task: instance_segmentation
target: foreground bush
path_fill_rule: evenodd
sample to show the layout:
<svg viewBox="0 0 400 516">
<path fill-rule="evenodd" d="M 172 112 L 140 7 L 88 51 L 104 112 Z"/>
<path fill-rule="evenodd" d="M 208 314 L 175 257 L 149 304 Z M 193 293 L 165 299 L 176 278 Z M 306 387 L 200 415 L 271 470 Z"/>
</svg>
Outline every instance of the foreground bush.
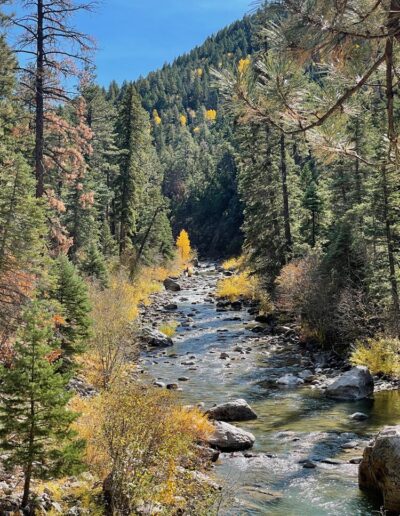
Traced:
<svg viewBox="0 0 400 516">
<path fill-rule="evenodd" d="M 144 503 L 159 504 L 167 508 L 166 514 L 170 514 L 179 509 L 188 509 L 182 505 L 198 503 L 199 508 L 189 514 L 201 514 L 200 507 L 208 503 L 208 492 L 193 484 L 193 479 L 187 470 L 198 465 L 195 444 L 207 438 L 212 428 L 209 422 L 196 410 L 189 410 L 177 406 L 172 395 L 166 391 L 146 387 L 133 382 L 123 380 L 114 383 L 108 391 L 104 391 L 97 399 L 88 402 L 78 399 L 75 408 L 80 409 L 83 414 L 77 424 L 77 428 L 81 436 L 87 440 L 86 462 L 95 475 L 104 481 L 106 499 L 112 514 L 135 514 L 136 508 Z M 187 469 L 180 468 L 183 464 Z"/>
<path fill-rule="evenodd" d="M 365 342 L 357 342 L 357 343 L 351 355 L 351 362 L 355 365 L 364 365 L 368 367 L 373 374 L 383 374 L 394 377 L 400 377 L 400 340 L 393 338 L 383 338 L 369 339 Z"/>
</svg>

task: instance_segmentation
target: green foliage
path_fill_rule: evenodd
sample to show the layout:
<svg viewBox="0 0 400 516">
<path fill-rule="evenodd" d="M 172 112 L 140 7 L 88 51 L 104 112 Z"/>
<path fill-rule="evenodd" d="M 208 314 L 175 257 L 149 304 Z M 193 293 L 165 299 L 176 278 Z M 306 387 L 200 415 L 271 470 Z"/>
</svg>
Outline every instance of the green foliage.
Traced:
<svg viewBox="0 0 400 516">
<path fill-rule="evenodd" d="M 52 299 L 56 300 L 61 306 L 65 322 L 60 328 L 61 340 L 61 345 L 64 351 L 69 355 L 82 350 L 90 333 L 90 307 L 86 285 L 80 276 L 76 267 L 70 262 L 66 256 L 61 256 L 54 261 L 51 271 L 54 280 L 54 284 L 49 293 Z"/>
<path fill-rule="evenodd" d="M 23 469 L 25 477 L 23 508 L 27 505 L 30 489 L 31 478 L 49 478 L 77 472 L 81 469 L 80 457 L 83 447 L 83 442 L 76 439 L 76 434 L 71 429 L 71 425 L 77 416 L 65 408 L 71 396 L 66 387 L 69 377 L 59 372 L 60 364 L 56 361 L 52 361 L 52 357 L 57 356 L 58 343 L 53 320 L 54 310 L 48 303 L 35 301 L 24 311 L 23 326 L 19 332 L 14 349 L 16 355 L 10 368 L 1 367 L 0 429 L 1 446 L 6 455 L 5 465 L 11 469 L 18 465 Z"/>
<path fill-rule="evenodd" d="M 104 257 L 99 250 L 97 246 L 94 242 L 91 242 L 80 265 L 80 270 L 88 277 L 98 281 L 102 287 L 107 287 L 108 281 L 108 272 L 106 263 Z"/>
</svg>

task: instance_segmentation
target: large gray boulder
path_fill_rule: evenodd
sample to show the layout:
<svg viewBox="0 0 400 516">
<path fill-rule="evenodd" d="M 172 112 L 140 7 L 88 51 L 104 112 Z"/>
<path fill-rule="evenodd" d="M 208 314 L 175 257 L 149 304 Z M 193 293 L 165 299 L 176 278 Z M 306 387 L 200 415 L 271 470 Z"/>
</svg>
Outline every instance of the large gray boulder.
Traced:
<svg viewBox="0 0 400 516">
<path fill-rule="evenodd" d="M 374 391 L 374 381 L 367 367 L 361 366 L 357 366 L 346 372 L 329 385 L 326 390 L 326 394 L 328 397 L 340 400 L 357 400 L 369 397 Z"/>
<path fill-rule="evenodd" d="M 252 447 L 255 441 L 254 435 L 244 430 L 224 422 L 216 421 L 214 425 L 215 427 L 215 431 L 208 441 L 209 445 L 224 452 L 230 452 L 246 450 Z"/>
<path fill-rule="evenodd" d="M 147 346 L 152 347 L 164 348 L 173 346 L 173 342 L 171 338 L 168 337 L 161 332 L 155 329 L 150 328 L 146 328 L 143 332 L 141 338 L 142 340 Z"/>
<path fill-rule="evenodd" d="M 166 290 L 177 292 L 181 290 L 181 286 L 175 280 L 171 278 L 166 278 L 163 283 Z"/>
<path fill-rule="evenodd" d="M 359 483 L 360 489 L 370 492 L 375 492 L 382 496 L 385 510 L 395 514 L 400 514 L 400 426 L 388 427 L 381 431 L 369 445 L 365 448 L 362 460 L 359 467 Z"/>
<path fill-rule="evenodd" d="M 237 400 L 221 404 L 211 408 L 207 411 L 207 415 L 212 419 L 219 421 L 223 421 L 227 422 L 232 421 L 246 421 L 250 420 L 257 419 L 257 415 L 254 411 L 244 399 L 237 399 Z"/>
</svg>

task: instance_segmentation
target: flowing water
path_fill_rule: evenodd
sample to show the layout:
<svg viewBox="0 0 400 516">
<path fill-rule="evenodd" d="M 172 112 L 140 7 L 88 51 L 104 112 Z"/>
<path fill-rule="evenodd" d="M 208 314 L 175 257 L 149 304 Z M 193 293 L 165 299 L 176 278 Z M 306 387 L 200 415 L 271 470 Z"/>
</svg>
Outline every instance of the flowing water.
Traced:
<svg viewBox="0 0 400 516">
<path fill-rule="evenodd" d="M 308 386 L 294 389 L 283 389 L 274 387 L 274 379 L 289 372 L 298 372 L 305 368 L 297 349 L 288 347 L 252 333 L 246 326 L 252 320 L 247 311 L 235 312 L 217 312 L 214 301 L 207 296 L 214 292 L 216 282 L 220 276 L 213 265 L 203 265 L 198 276 L 183 281 L 183 290 L 175 294 L 167 293 L 164 299 L 178 303 L 179 313 L 167 317 L 161 306 L 155 316 L 183 323 L 174 339 L 174 347 L 147 353 L 142 359 L 145 369 L 155 378 L 164 382 L 176 382 L 182 376 L 190 379 L 181 383 L 183 402 L 193 404 L 204 402 L 206 407 L 222 402 L 239 398 L 245 398 L 259 415 L 257 420 L 237 425 L 255 434 L 256 444 L 250 453 L 222 454 L 214 470 L 224 486 L 225 496 L 233 499 L 226 515 L 259 515 L 288 516 L 339 515 L 348 516 L 376 514 L 379 505 L 358 490 L 357 479 L 358 466 L 348 461 L 362 456 L 362 449 L 372 435 L 384 426 L 400 423 L 400 395 L 398 391 L 376 393 L 373 400 L 354 402 L 339 402 L 326 399 L 319 391 Z M 356 422 L 349 419 L 349 415 L 358 411 L 364 412 L 370 416 L 366 421 Z M 313 469 L 304 468 L 301 461 L 312 460 L 318 466 Z M 220 352 L 227 352 L 230 356 L 227 360 L 220 359 Z"/>
</svg>

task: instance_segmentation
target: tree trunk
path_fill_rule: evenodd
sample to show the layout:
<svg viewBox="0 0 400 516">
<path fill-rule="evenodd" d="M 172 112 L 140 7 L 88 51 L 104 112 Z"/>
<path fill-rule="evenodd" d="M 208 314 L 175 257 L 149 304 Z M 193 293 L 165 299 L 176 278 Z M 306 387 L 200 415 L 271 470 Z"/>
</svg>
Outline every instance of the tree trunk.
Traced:
<svg viewBox="0 0 400 516">
<path fill-rule="evenodd" d="M 386 235 L 387 248 L 389 267 L 389 279 L 391 288 L 393 311 L 393 316 L 397 322 L 400 315 L 400 305 L 397 280 L 396 275 L 396 263 L 394 253 L 394 245 L 392 231 L 392 216 L 390 208 L 390 195 L 388 181 L 388 173 L 386 165 L 382 165 L 382 181 L 384 208 L 385 231 Z M 397 136 L 395 127 L 394 110 L 393 73 L 393 44 L 394 38 L 390 37 L 387 41 L 386 46 L 386 87 L 387 109 L 388 129 L 389 145 L 388 160 L 389 164 L 393 150 L 395 158 L 395 173 L 397 174 L 398 169 Z M 393 7 L 399 7 L 399 1 L 392 1 L 392 5 L 397 4 Z M 396 11 L 396 26 L 398 26 L 398 11 Z M 393 24 L 392 20 L 389 24 L 390 28 Z"/>
<path fill-rule="evenodd" d="M 44 21 L 43 0 L 37 0 L 37 35 L 36 76 L 35 99 L 36 106 L 35 121 L 35 164 L 36 186 L 36 197 L 41 198 L 44 194 L 44 165 L 43 161 L 44 151 L 44 40 L 43 25 Z"/>
<path fill-rule="evenodd" d="M 282 132 L 280 140 L 281 166 L 282 195 L 283 199 L 283 208 L 284 224 L 285 232 L 286 254 L 286 258 L 287 262 L 291 257 L 292 249 L 292 240 L 290 220 L 289 199 L 287 184 L 287 172 L 286 157 L 285 140 L 285 136 Z"/>
</svg>

